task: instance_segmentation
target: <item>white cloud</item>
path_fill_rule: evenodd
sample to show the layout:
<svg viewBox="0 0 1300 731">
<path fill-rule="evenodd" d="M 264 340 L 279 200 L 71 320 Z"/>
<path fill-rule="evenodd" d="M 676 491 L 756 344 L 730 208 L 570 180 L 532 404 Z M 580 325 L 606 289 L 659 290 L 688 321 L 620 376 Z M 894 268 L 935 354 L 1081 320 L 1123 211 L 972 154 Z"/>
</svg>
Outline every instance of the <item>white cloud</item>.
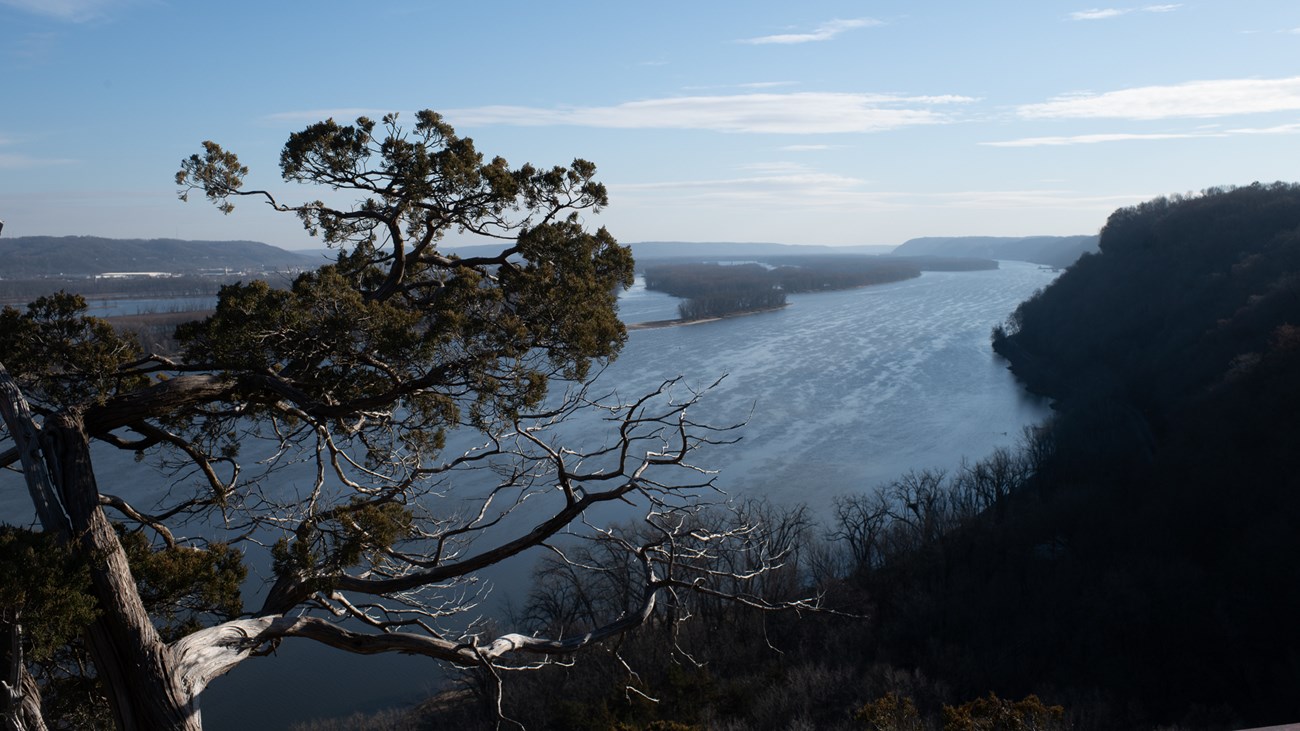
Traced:
<svg viewBox="0 0 1300 731">
<path fill-rule="evenodd" d="M 1210 118 L 1236 115 L 1300 110 L 1300 76 L 1280 79 L 1237 79 L 1188 82 L 1176 85 L 1139 87 L 1097 94 L 1088 92 L 1059 96 L 1047 102 L 1020 106 L 1017 111 L 1021 117 L 1032 119 L 1103 118 L 1150 120 L 1172 118 Z"/>
<path fill-rule="evenodd" d="M 928 107 L 973 102 L 973 98 L 956 96 L 911 96 L 879 94 L 805 92 L 785 94 L 748 94 L 724 96 L 696 96 L 645 100 L 604 107 L 541 108 L 514 106 L 489 106 L 445 111 L 445 116 L 458 126 L 489 125 L 544 126 L 559 125 L 628 129 L 689 129 L 752 133 L 797 134 L 862 133 L 952 121 L 949 117 Z"/>
<path fill-rule="evenodd" d="M 1137 12 L 1160 13 L 1172 12 L 1182 7 L 1182 4 L 1161 4 L 1140 7 L 1120 8 L 1099 8 L 1073 12 L 1068 15 L 1071 20 L 1102 20 Z"/>
<path fill-rule="evenodd" d="M 850 29 L 882 25 L 881 21 L 869 18 L 846 19 L 838 19 L 830 21 L 819 26 L 811 32 L 771 35 L 739 40 L 740 43 L 755 44 L 796 44 L 829 40 Z"/>
<path fill-rule="evenodd" d="M 1190 139 L 1225 138 L 1234 136 L 1300 134 L 1300 123 L 1260 128 L 1208 129 L 1200 131 L 1183 133 L 1109 133 L 1068 136 L 1052 136 L 1024 138 L 1013 140 L 979 143 L 984 146 L 1003 147 L 1021 147 L 1062 146 L 1127 141 L 1148 141 Z"/>
<path fill-rule="evenodd" d="M 797 85 L 799 82 L 789 81 L 771 81 L 767 82 L 754 82 L 738 84 L 736 87 L 746 89 L 759 89 L 776 88 Z"/>
<path fill-rule="evenodd" d="M 104 17 L 111 8 L 123 4 L 121 0 L 0 0 L 0 4 L 22 11 L 70 22 L 86 22 Z"/>
<path fill-rule="evenodd" d="M 1113 9 L 1094 9 L 1083 11 L 1071 12 L 1069 17 L 1073 20 L 1090 20 L 1105 19 L 1126 14 L 1131 10 Z"/>
<path fill-rule="evenodd" d="M 0 170 L 26 169 L 58 165 L 67 165 L 77 162 L 71 159 L 37 158 L 19 154 L 6 154 L 0 153 Z"/>
<path fill-rule="evenodd" d="M 1085 194 L 1076 191 L 1038 188 L 1025 190 L 971 190 L 926 192 L 871 189 L 870 181 L 806 170 L 801 173 L 632 184 L 609 184 L 611 195 L 617 197 L 620 208 L 658 210 L 670 205 L 679 210 L 700 210 L 714 212 L 731 208 L 750 211 L 821 211 L 854 214 L 866 212 L 910 212 L 924 216 L 950 210 L 1031 212 L 1035 211 L 1094 212 L 1103 220 L 1105 215 L 1116 208 L 1151 198 L 1148 194 L 1114 195 Z"/>
<path fill-rule="evenodd" d="M 844 147 L 839 145 L 821 144 L 798 144 L 794 145 L 789 145 L 779 148 L 784 151 L 795 152 L 821 151 L 835 149 Z"/>
<path fill-rule="evenodd" d="M 1227 130 L 1227 134 L 1240 135 L 1261 135 L 1284 134 L 1295 134 L 1300 133 L 1300 123 L 1295 124 L 1287 124 L 1264 128 L 1244 128 Z"/>
<path fill-rule="evenodd" d="M 1024 138 L 1013 140 L 979 143 L 984 146 L 1001 147 L 1021 147 L 1062 146 L 1124 141 L 1181 139 L 1215 137 L 1227 136 L 1223 133 L 1103 133 L 1071 136 L 1051 136 Z"/>
<path fill-rule="evenodd" d="M 77 162 L 77 160 L 57 158 L 38 158 L 23 154 L 16 154 L 0 152 L 0 170 L 26 169 L 57 165 L 65 165 Z M 11 138 L 0 136 L 0 147 L 8 146 L 15 144 L 15 140 Z"/>
</svg>

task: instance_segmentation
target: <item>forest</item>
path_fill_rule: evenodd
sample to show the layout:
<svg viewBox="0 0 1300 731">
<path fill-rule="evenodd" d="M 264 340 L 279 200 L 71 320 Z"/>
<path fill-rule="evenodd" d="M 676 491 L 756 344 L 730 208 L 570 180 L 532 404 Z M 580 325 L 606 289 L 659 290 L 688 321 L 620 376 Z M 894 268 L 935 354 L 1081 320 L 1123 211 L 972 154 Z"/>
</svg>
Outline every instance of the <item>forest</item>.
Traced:
<svg viewBox="0 0 1300 731">
<path fill-rule="evenodd" d="M 644 274 L 647 289 L 666 293 L 684 299 L 679 305 L 680 319 L 691 320 L 784 307 L 787 294 L 842 289 L 899 281 L 920 276 L 922 271 L 962 271 L 997 268 L 993 260 L 955 257 L 904 257 L 824 254 L 807 256 L 786 255 L 763 257 L 761 261 L 727 263 L 694 261 L 681 261 L 658 263 L 645 267 Z"/>
<path fill-rule="evenodd" d="M 1297 439 L 1300 381 L 1300 185 L 1255 185 L 1154 200 L 1114 212 L 1102 232 L 1100 253 L 1086 255 L 993 331 L 993 344 L 1028 386 L 1055 399 L 1055 418 L 1025 434 L 1019 449 L 1000 451 L 951 474 L 922 470 L 837 502 L 832 523 L 822 526 L 801 507 L 749 502 L 734 519 L 766 526 L 755 542 L 787 549 L 786 569 L 756 590 L 768 599 L 819 591 L 827 609 L 797 616 L 696 599 L 674 609 L 693 616 L 682 626 L 661 614 L 614 646 L 516 678 L 505 698 L 505 716 L 530 718 L 529 728 L 568 729 L 959 729 L 992 728 L 1113 729 L 1233 729 L 1292 722 L 1300 717 L 1300 625 L 1300 573 L 1291 557 L 1300 553 Z M 620 609 L 619 593 L 550 565 L 520 613 L 538 628 L 579 630 Z M 492 727 L 471 673 L 461 690 L 410 714 L 389 714 L 386 727 L 423 728 L 454 720 L 468 728 Z"/>
</svg>

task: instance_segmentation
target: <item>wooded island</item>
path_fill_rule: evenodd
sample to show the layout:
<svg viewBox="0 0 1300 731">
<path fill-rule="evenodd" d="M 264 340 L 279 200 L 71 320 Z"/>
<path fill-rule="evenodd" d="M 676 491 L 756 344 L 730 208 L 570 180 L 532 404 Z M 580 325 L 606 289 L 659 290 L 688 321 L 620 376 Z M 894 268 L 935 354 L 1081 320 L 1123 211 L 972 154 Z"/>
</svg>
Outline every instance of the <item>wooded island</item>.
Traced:
<svg viewBox="0 0 1300 731">
<path fill-rule="evenodd" d="M 678 261 L 648 266 L 644 272 L 646 288 L 684 299 L 679 308 L 680 321 L 692 321 L 738 314 L 764 311 L 786 306 L 786 294 L 846 289 L 905 280 L 920 276 L 922 271 L 963 271 L 998 268 L 995 260 L 942 257 L 886 257 L 855 255 L 772 256 L 759 261 L 726 262 L 712 261 Z"/>
</svg>

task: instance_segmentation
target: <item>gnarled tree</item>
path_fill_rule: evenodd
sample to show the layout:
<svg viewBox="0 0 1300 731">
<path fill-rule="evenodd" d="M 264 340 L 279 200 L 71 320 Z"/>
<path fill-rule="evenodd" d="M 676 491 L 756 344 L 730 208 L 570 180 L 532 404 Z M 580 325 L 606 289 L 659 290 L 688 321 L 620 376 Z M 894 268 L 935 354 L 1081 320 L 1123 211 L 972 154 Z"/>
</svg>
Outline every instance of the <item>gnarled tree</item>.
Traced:
<svg viewBox="0 0 1300 731">
<path fill-rule="evenodd" d="M 588 232 L 581 217 L 608 202 L 591 162 L 542 169 L 485 158 L 433 112 L 424 111 L 407 130 L 394 115 L 343 126 L 329 119 L 290 136 L 279 161 L 284 181 L 323 186 L 329 199 L 289 204 L 270 191 L 244 189 L 248 169 L 215 142 L 184 161 L 176 178 L 182 198 L 200 192 L 227 213 L 244 197 L 300 218 L 306 229 L 337 250 L 337 259 L 279 289 L 258 280 L 223 288 L 214 315 L 178 328 L 176 353 L 146 353 L 85 311 L 82 298 L 61 293 L 0 315 L 0 380 L 9 448 L 0 463 L 21 465 L 41 529 L 85 561 L 96 612 L 84 631 L 85 647 L 116 722 L 122 728 L 200 728 L 199 695 L 210 680 L 287 638 L 307 638 L 354 653 L 403 652 L 488 669 L 514 655 L 568 653 L 644 621 L 665 588 L 708 588 L 709 577 L 678 577 L 673 564 L 687 541 L 694 556 L 710 550 L 709 538 L 688 518 L 712 479 L 686 462 L 693 448 L 723 436 L 686 415 L 699 396 L 675 381 L 628 403 L 588 397 L 590 368 L 616 356 L 626 336 L 616 312 L 616 292 L 632 280 L 632 256 L 603 229 Z M 619 543 L 642 576 L 637 600 L 610 621 L 569 638 L 478 634 L 462 615 L 473 597 L 468 583 L 484 568 L 554 543 L 601 503 L 637 504 L 649 528 L 646 541 Z M 104 493 L 96 483 L 91 448 L 95 441 L 141 456 L 158 488 L 144 499 Z M 498 239 L 503 245 L 495 257 L 460 258 L 438 247 L 451 231 Z M 601 441 L 562 448 L 557 431 L 591 413 L 609 429 Z M 20 653 L 7 653 L 6 688 L 30 717 L 32 705 Z M 245 563 L 270 575 L 264 583 L 244 579 Z"/>
</svg>

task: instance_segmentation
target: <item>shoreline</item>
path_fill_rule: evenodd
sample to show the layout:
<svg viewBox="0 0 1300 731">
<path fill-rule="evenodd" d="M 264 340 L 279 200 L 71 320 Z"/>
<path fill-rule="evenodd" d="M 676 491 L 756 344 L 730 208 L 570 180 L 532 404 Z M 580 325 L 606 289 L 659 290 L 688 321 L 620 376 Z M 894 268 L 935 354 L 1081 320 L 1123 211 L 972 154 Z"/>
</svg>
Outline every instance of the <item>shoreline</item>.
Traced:
<svg viewBox="0 0 1300 731">
<path fill-rule="evenodd" d="M 649 321 L 629 324 L 625 323 L 625 328 L 629 331 L 638 330 L 659 329 L 680 326 L 687 326 L 719 321 L 727 319 L 775 311 L 788 307 L 789 303 L 775 307 L 756 308 L 728 313 L 721 315 L 700 318 L 663 320 Z"/>
</svg>

